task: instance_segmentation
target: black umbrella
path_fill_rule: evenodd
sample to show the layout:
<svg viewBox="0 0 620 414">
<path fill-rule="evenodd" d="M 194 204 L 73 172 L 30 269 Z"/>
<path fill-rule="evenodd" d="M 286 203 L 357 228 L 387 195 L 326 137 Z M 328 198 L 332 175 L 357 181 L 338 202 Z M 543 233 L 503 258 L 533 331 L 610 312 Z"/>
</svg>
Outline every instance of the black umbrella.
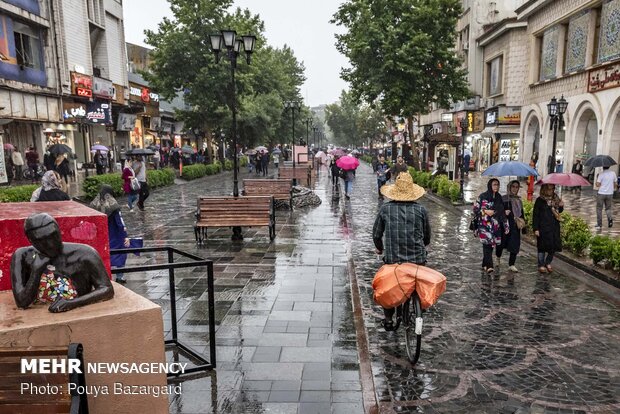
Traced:
<svg viewBox="0 0 620 414">
<path fill-rule="evenodd" d="M 135 149 L 132 149 L 127 151 L 126 154 L 131 156 L 134 155 L 142 155 L 140 156 L 154 155 L 154 151 L 149 149 L 139 148 Z"/>
<path fill-rule="evenodd" d="M 611 157 L 607 155 L 596 155 L 589 158 L 585 161 L 584 165 L 590 167 L 609 167 L 617 164 L 617 162 Z"/>
<path fill-rule="evenodd" d="M 71 148 L 64 144 L 55 144 L 48 148 L 50 153 L 55 155 L 62 154 L 69 154 L 73 152 Z"/>
</svg>

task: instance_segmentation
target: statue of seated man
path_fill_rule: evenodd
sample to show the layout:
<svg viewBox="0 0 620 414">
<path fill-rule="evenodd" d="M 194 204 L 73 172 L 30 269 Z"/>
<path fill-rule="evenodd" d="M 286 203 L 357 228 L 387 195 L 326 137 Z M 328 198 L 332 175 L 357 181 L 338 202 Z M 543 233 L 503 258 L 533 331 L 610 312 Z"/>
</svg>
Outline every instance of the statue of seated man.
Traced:
<svg viewBox="0 0 620 414">
<path fill-rule="evenodd" d="M 111 299 L 114 295 L 114 291 L 103 262 L 97 251 L 88 245 L 62 242 L 60 228 L 54 218 L 45 213 L 31 215 L 26 219 L 24 227 L 26 235 L 32 246 L 19 248 L 14 252 L 11 262 L 11 274 L 12 290 L 17 306 L 23 309 L 27 308 L 37 300 L 42 276 L 50 269 L 70 279 L 77 294 L 76 298 L 70 299 L 59 297 L 49 307 L 49 311 L 54 313 L 67 311 L 97 302 Z"/>
</svg>

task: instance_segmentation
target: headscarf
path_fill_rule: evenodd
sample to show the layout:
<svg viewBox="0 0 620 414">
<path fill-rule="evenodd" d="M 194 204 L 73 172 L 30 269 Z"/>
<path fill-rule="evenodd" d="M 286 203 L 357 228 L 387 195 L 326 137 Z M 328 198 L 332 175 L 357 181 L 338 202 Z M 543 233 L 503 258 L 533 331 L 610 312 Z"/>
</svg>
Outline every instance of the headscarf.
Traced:
<svg viewBox="0 0 620 414">
<path fill-rule="evenodd" d="M 559 204 L 562 201 L 554 190 L 556 185 L 550 184 L 542 184 L 540 192 L 540 197 L 544 199 L 547 203 L 547 204 L 551 209 L 554 216 L 560 221 Z"/>
<path fill-rule="evenodd" d="M 511 209 L 513 213 L 514 217 L 521 217 L 522 213 L 522 203 L 521 198 L 518 194 L 513 196 L 511 190 L 512 185 L 517 184 L 520 188 L 520 183 L 517 179 L 512 181 L 510 181 L 507 187 L 507 195 L 503 197 L 504 202 L 511 202 Z"/>
<path fill-rule="evenodd" d="M 105 214 L 109 217 L 117 211 L 120 211 L 120 207 L 113 195 L 113 188 L 105 183 L 101 188 L 99 193 L 91 203 L 91 207 Z"/>
<path fill-rule="evenodd" d="M 481 200 L 486 200 L 493 203 L 493 209 L 495 213 L 494 217 L 502 224 L 505 219 L 505 214 L 503 206 L 503 201 L 502 197 L 499 192 L 493 193 L 492 186 L 493 182 L 497 182 L 499 185 L 499 180 L 496 178 L 491 178 L 487 184 L 487 191 L 481 194 L 480 197 Z"/>
<path fill-rule="evenodd" d="M 38 201 L 41 191 L 49 191 L 55 189 L 63 191 L 61 178 L 59 174 L 55 171 L 49 169 L 43 176 L 41 180 L 42 185 L 34 191 L 31 197 L 30 201 L 34 202 Z"/>
</svg>

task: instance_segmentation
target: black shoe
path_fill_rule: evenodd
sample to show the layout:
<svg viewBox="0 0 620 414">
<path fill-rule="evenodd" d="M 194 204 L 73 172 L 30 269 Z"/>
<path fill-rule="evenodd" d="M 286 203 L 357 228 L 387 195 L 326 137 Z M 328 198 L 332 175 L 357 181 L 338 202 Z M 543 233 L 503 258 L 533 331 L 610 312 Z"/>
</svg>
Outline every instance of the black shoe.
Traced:
<svg viewBox="0 0 620 414">
<path fill-rule="evenodd" d="M 392 320 L 393 319 L 385 319 L 382 321 L 382 325 L 386 332 L 387 331 L 394 331 L 394 324 Z"/>
<path fill-rule="evenodd" d="M 608 222 L 608 226 L 610 229 L 613 225 L 613 220 L 609 220 Z"/>
</svg>

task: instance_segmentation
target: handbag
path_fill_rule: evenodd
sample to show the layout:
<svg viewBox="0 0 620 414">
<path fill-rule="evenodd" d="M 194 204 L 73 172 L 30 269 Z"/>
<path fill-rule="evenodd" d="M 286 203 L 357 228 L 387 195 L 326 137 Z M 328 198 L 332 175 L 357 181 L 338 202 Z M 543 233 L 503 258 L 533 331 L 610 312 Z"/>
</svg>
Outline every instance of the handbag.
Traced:
<svg viewBox="0 0 620 414">
<path fill-rule="evenodd" d="M 516 217 L 515 219 L 515 223 L 518 229 L 521 230 L 526 227 L 526 223 L 524 219 L 520 217 Z"/>
<path fill-rule="evenodd" d="M 136 191 L 140 190 L 141 188 L 141 187 L 140 183 L 136 177 L 134 177 L 130 179 L 130 186 L 131 190 Z"/>
<path fill-rule="evenodd" d="M 469 229 L 470 231 L 474 231 L 477 229 L 478 225 L 477 217 L 475 215 L 470 221 L 469 225 Z"/>
</svg>

